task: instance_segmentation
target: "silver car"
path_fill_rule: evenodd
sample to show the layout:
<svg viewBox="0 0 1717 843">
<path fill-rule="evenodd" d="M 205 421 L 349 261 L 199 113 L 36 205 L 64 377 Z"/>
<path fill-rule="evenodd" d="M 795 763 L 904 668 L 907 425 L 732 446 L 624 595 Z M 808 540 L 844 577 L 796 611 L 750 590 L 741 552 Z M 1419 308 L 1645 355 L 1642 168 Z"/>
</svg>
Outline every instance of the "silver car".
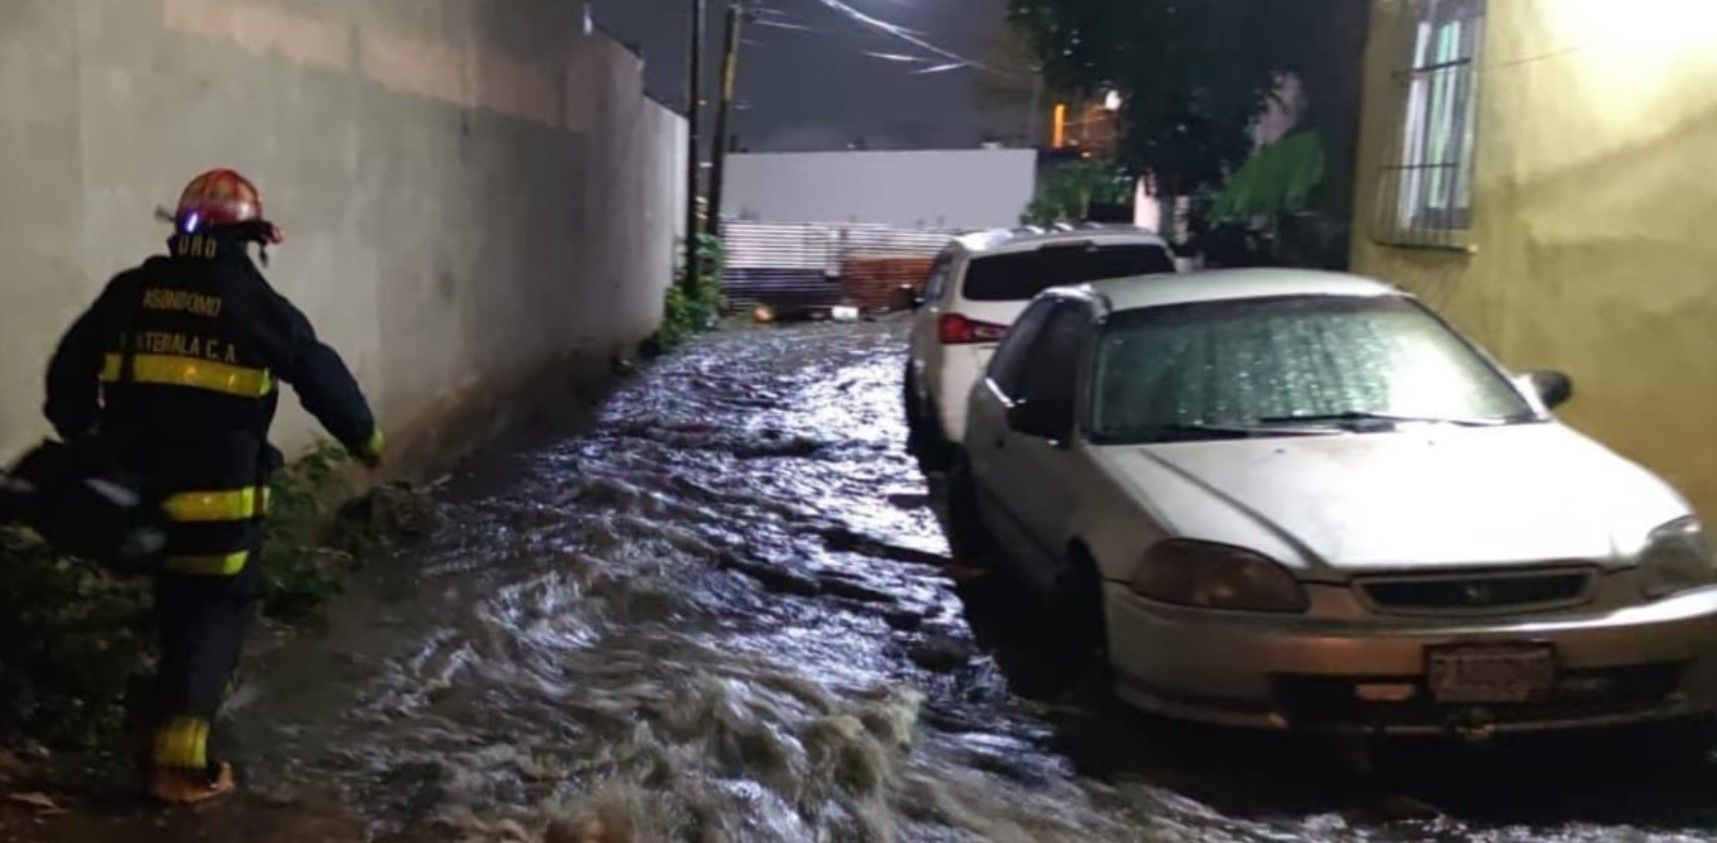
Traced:
<svg viewBox="0 0 1717 843">
<path fill-rule="evenodd" d="M 1001 344 L 971 396 L 965 448 L 950 480 L 955 527 L 989 538 L 1001 559 L 1045 595 L 1065 630 L 1084 630 L 1106 655 L 1119 696 L 1152 712 L 1213 723 L 1267 728 L 1314 727 L 1398 733 L 1545 729 L 1659 720 L 1706 724 L 1717 703 L 1717 575 L 1700 525 L 1683 499 L 1660 478 L 1553 419 L 1548 410 L 1571 396 L 1569 379 L 1551 372 L 1514 377 L 1414 299 L 1386 285 L 1350 276 L 1282 270 L 1245 270 L 1133 279 L 1049 291 L 1035 301 Z"/>
</svg>

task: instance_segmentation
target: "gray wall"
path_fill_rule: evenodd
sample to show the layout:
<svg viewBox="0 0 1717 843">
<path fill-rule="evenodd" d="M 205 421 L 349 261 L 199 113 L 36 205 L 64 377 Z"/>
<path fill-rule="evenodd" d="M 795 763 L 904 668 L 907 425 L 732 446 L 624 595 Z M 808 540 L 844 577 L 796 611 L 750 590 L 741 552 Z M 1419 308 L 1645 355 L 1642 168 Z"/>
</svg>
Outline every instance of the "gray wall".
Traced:
<svg viewBox="0 0 1717 843">
<path fill-rule="evenodd" d="M 171 205 L 190 176 L 210 166 L 236 166 L 260 184 L 269 215 L 288 231 L 267 274 L 353 366 L 391 431 L 426 440 L 476 403 L 495 401 L 577 360 L 600 361 L 653 331 L 673 268 L 673 244 L 681 221 L 684 121 L 642 96 L 640 61 L 604 37 L 583 37 L 576 4 L 547 0 L 381 0 L 350 4 L 298 0 L 5 0 L 0 3 L 0 391 L 0 460 L 46 431 L 39 417 L 42 366 L 59 334 L 113 273 L 160 249 L 169 230 L 150 216 L 156 205 Z M 276 435 L 288 447 L 306 443 L 312 426 L 294 406 Z"/>
<path fill-rule="evenodd" d="M 933 228 L 984 228 L 1016 226 L 1035 189 L 1036 151 L 975 149 L 927 151 L 855 151 L 800 153 L 755 153 L 730 155 L 728 181 L 723 202 L 724 216 L 752 221 L 791 223 L 807 222 L 870 223 Z"/>
</svg>

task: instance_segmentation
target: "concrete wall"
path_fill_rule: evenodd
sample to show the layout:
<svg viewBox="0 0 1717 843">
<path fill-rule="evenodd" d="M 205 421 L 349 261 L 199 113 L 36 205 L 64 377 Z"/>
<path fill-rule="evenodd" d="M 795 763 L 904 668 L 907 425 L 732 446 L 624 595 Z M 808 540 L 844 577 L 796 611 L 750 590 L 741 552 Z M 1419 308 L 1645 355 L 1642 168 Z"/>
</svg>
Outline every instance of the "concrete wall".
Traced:
<svg viewBox="0 0 1717 843">
<path fill-rule="evenodd" d="M 496 402 L 581 360 L 598 362 L 653 331 L 671 271 L 682 202 L 683 121 L 642 96 L 640 61 L 603 37 L 583 37 L 577 4 L 544 0 L 371 0 L 362 4 L 289 0 L 5 0 L 0 9 L 0 395 L 0 454 L 13 454 L 46 429 L 39 418 L 42 368 L 56 338 L 113 273 L 160 249 L 168 230 L 150 216 L 196 172 L 217 165 L 237 167 L 259 183 L 269 213 L 289 235 L 266 273 L 350 362 L 397 442 L 442 447 L 448 435 L 479 435 Z M 312 426 L 294 407 L 277 428 L 277 439 L 289 447 L 306 442 Z"/>
<path fill-rule="evenodd" d="M 1711 447 L 1717 408 L 1717 239 L 1710 230 L 1717 213 L 1717 179 L 1711 178 L 1717 145 L 1717 4 L 1666 0 L 1492 0 L 1479 68 L 1479 106 L 1472 252 L 1413 250 L 1378 244 L 1358 231 L 1353 256 L 1358 271 L 1403 283 L 1479 337 L 1514 368 L 1561 368 L 1574 376 L 1577 398 L 1561 413 L 1565 419 L 1662 473 L 1693 499 L 1708 520 L 1717 517 L 1717 448 Z M 1407 7 L 1401 0 L 1377 0 L 1368 58 L 1357 220 L 1374 219 L 1373 173 L 1401 116 L 1403 87 L 1390 73 L 1406 63 L 1397 34 Z"/>
<path fill-rule="evenodd" d="M 1032 150 L 978 150 L 909 152 L 844 152 L 736 154 L 729 156 L 723 213 L 749 221 L 797 223 L 801 222 L 872 223 L 912 227 L 951 228 L 1015 227 L 1036 187 L 1036 152 Z"/>
</svg>

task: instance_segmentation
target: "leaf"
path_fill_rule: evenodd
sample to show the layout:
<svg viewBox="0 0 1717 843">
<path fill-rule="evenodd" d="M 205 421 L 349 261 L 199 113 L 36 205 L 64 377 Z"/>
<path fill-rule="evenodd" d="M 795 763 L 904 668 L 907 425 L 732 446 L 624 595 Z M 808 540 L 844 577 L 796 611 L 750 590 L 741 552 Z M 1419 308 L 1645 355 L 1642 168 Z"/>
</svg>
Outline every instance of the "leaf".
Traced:
<svg viewBox="0 0 1717 843">
<path fill-rule="evenodd" d="M 14 803 L 31 807 L 36 809 L 40 812 L 51 815 L 56 815 L 68 813 L 44 793 L 38 792 L 9 793 L 8 800 Z"/>
</svg>

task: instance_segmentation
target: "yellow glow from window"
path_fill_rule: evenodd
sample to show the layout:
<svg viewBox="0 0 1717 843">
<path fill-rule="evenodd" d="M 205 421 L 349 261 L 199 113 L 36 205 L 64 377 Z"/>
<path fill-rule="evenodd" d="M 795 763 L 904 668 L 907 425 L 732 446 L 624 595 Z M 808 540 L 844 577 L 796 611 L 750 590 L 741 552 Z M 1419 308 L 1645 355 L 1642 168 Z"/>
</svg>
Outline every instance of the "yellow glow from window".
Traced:
<svg viewBox="0 0 1717 843">
<path fill-rule="evenodd" d="M 1686 92 L 1717 84 L 1717 0 L 1630 0 L 1624 4 L 1606 0 L 1534 0 L 1528 17 L 1516 19 L 1522 24 L 1541 30 L 1525 39 L 1520 55 L 1491 52 L 1489 60 L 1503 72 L 1540 73 L 1533 65 L 1543 62 L 1566 63 L 1578 76 L 1584 109 L 1601 111 L 1609 121 L 1672 124 L 1690 101 Z M 1502 18 L 1504 6 L 1492 3 L 1492 21 Z"/>
<path fill-rule="evenodd" d="M 1703 47 L 1717 45 L 1717 4 L 1709 0 L 1630 0 L 1626 3 L 1617 3 L 1612 0 L 1536 0 L 1537 14 L 1546 15 L 1554 27 L 1568 37 L 1570 47 L 1601 50 L 1606 46 L 1657 51 Z"/>
</svg>

